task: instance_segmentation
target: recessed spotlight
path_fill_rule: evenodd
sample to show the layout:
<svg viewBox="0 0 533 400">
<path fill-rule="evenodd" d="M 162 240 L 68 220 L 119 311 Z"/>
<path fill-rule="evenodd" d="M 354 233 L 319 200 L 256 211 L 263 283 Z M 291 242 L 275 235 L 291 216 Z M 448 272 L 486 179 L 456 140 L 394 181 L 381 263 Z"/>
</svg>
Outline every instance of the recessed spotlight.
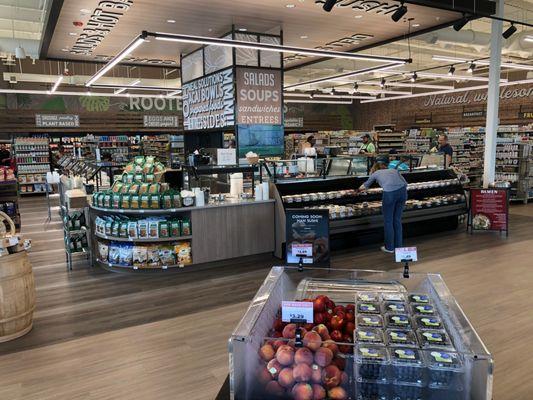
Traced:
<svg viewBox="0 0 533 400">
<path fill-rule="evenodd" d="M 307 35 L 303 35 L 299 37 L 302 39 L 308 39 L 308 36 Z"/>
<path fill-rule="evenodd" d="M 241 32 L 246 32 L 247 30 L 247 28 L 239 28 L 238 30 Z"/>
<path fill-rule="evenodd" d="M 74 32 L 69 32 L 69 35 L 72 36 L 77 36 L 78 34 Z"/>
<path fill-rule="evenodd" d="M 420 27 L 420 24 L 419 23 L 416 23 L 411 26 L 415 28 Z"/>
<path fill-rule="evenodd" d="M 354 18 L 359 19 L 363 17 L 363 15 L 355 15 Z"/>
<path fill-rule="evenodd" d="M 295 8 L 295 4 L 286 4 L 286 8 Z"/>
<path fill-rule="evenodd" d="M 167 23 L 175 24 L 176 22 L 177 21 L 173 19 L 169 19 L 168 18 Z"/>
<path fill-rule="evenodd" d="M 214 29 L 210 28 L 209 27 L 208 32 L 212 32 L 213 30 Z"/>
</svg>

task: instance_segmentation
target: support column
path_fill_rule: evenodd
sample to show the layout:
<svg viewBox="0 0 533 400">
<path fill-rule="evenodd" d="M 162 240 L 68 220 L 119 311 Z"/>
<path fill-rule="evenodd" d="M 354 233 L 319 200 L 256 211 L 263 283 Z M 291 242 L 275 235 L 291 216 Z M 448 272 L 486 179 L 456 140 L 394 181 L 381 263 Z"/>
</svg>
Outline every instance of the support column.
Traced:
<svg viewBox="0 0 533 400">
<path fill-rule="evenodd" d="M 499 108 L 499 97 L 501 65 L 502 38 L 503 22 L 498 20 L 493 19 L 491 25 L 490 60 L 488 93 L 487 102 L 486 129 L 484 159 L 484 164 L 483 187 L 487 188 L 492 183 L 495 181 L 496 151 L 497 133 L 499 122 L 499 118 L 498 114 Z M 504 0 L 496 0 L 496 16 L 503 17 Z"/>
</svg>

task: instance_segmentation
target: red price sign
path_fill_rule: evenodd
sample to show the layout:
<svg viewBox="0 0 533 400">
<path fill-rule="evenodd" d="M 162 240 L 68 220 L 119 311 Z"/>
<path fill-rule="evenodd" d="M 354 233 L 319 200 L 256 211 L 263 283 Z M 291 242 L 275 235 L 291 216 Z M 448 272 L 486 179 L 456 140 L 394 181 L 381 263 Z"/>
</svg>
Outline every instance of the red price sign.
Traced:
<svg viewBox="0 0 533 400">
<path fill-rule="evenodd" d="M 471 209 L 470 222 L 472 230 L 508 231 L 508 199 L 507 190 L 503 189 L 471 189 Z"/>
</svg>

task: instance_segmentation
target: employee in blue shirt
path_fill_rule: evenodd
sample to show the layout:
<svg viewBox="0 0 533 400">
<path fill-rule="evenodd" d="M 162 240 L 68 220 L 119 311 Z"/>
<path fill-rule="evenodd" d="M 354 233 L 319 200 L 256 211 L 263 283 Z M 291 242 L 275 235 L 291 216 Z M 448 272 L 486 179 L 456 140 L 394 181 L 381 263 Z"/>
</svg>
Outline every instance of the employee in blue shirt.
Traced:
<svg viewBox="0 0 533 400">
<path fill-rule="evenodd" d="M 438 139 L 438 144 L 434 149 L 433 147 L 432 151 L 445 155 L 445 168 L 449 168 L 452 164 L 453 150 L 452 146 L 448 143 L 448 137 L 447 135 L 443 133 L 444 134 L 439 134 Z"/>
<path fill-rule="evenodd" d="M 367 181 L 358 189 L 362 191 L 369 189 L 376 181 L 383 190 L 382 205 L 382 210 L 384 221 L 384 228 L 385 246 L 381 246 L 381 250 L 386 253 L 394 253 L 395 248 L 403 247 L 403 239 L 402 216 L 407 198 L 407 182 L 397 169 L 388 169 L 388 158 L 383 159 L 379 158 L 372 168 L 371 174 Z"/>
</svg>

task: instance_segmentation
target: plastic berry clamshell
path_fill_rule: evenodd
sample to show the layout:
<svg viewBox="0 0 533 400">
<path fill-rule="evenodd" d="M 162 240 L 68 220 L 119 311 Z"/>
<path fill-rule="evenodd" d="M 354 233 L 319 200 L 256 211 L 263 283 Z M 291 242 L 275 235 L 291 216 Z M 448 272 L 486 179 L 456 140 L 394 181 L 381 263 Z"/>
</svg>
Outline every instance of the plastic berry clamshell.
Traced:
<svg viewBox="0 0 533 400">
<path fill-rule="evenodd" d="M 394 383 L 425 383 L 425 363 L 419 350 L 415 348 L 400 347 L 390 349 L 392 369 L 392 375 Z"/>
<path fill-rule="evenodd" d="M 418 303 L 427 304 L 431 303 L 431 301 L 429 295 L 425 294 L 412 293 L 408 295 L 409 301 L 409 302 L 414 303 Z"/>
<path fill-rule="evenodd" d="M 446 332 L 442 330 L 419 330 L 418 335 L 419 342 L 423 348 L 428 349 L 443 349 L 454 350 L 453 346 Z"/>
<path fill-rule="evenodd" d="M 355 358 L 356 366 L 356 376 L 358 381 L 366 381 L 364 380 L 387 382 L 388 374 L 388 368 L 390 364 L 390 360 L 388 352 L 386 348 L 382 346 L 362 344 L 358 344 L 356 348 L 356 354 Z"/>
<path fill-rule="evenodd" d="M 358 302 L 357 305 L 357 313 L 362 314 L 380 314 L 380 304 L 376 302 Z"/>
<path fill-rule="evenodd" d="M 392 399 L 390 392 L 390 385 L 386 383 L 376 382 L 357 382 L 357 400 L 388 400 Z"/>
<path fill-rule="evenodd" d="M 413 314 L 416 315 L 437 315 L 437 312 L 434 306 L 430 304 L 416 303 L 411 305 L 411 309 Z"/>
<path fill-rule="evenodd" d="M 383 319 L 380 315 L 366 314 L 360 314 L 362 315 L 358 315 L 356 321 L 357 327 L 383 328 L 384 324 Z"/>
<path fill-rule="evenodd" d="M 428 392 L 429 392 L 428 400 L 464 400 L 465 395 L 462 389 L 448 388 L 445 389 L 441 388 L 430 388 Z"/>
<path fill-rule="evenodd" d="M 356 296 L 356 302 L 378 302 L 380 301 L 380 297 L 379 293 L 373 292 L 358 292 Z"/>
<path fill-rule="evenodd" d="M 416 335 L 413 330 L 393 329 L 387 329 L 385 332 L 385 340 L 388 346 L 397 346 L 418 347 L 418 343 Z"/>
<path fill-rule="evenodd" d="M 439 329 L 444 329 L 444 325 L 442 321 L 439 317 L 435 316 L 427 315 L 429 316 L 423 316 L 419 315 L 421 316 L 416 316 L 415 320 L 418 329 L 428 329 L 432 330 Z"/>
<path fill-rule="evenodd" d="M 387 313 L 385 319 L 387 328 L 395 328 L 412 329 L 411 319 L 410 319 L 409 315 L 405 314 L 395 314 Z"/>
<path fill-rule="evenodd" d="M 383 345 L 384 343 L 383 332 L 379 329 L 367 328 L 362 327 L 354 330 L 354 336 L 355 336 L 354 340 L 359 343 L 365 343 L 378 344 Z"/>
<path fill-rule="evenodd" d="M 407 301 L 406 297 L 404 293 L 396 292 L 386 292 L 382 293 L 382 299 L 383 301 L 400 302 L 405 302 Z"/>
<path fill-rule="evenodd" d="M 462 360 L 462 356 L 458 353 L 454 352 L 438 350 L 432 350 L 426 351 L 424 353 L 428 367 L 429 380 L 428 383 L 430 388 L 452 388 L 456 390 L 463 387 L 462 379 L 464 375 L 464 365 Z"/>
<path fill-rule="evenodd" d="M 392 399 L 397 400 L 425 400 L 424 395 L 424 385 L 420 383 L 394 383 L 392 386 Z"/>
<path fill-rule="evenodd" d="M 402 302 L 388 301 L 383 303 L 383 312 L 386 313 L 391 313 L 406 314 L 410 311 L 408 311 L 406 303 Z"/>
</svg>

